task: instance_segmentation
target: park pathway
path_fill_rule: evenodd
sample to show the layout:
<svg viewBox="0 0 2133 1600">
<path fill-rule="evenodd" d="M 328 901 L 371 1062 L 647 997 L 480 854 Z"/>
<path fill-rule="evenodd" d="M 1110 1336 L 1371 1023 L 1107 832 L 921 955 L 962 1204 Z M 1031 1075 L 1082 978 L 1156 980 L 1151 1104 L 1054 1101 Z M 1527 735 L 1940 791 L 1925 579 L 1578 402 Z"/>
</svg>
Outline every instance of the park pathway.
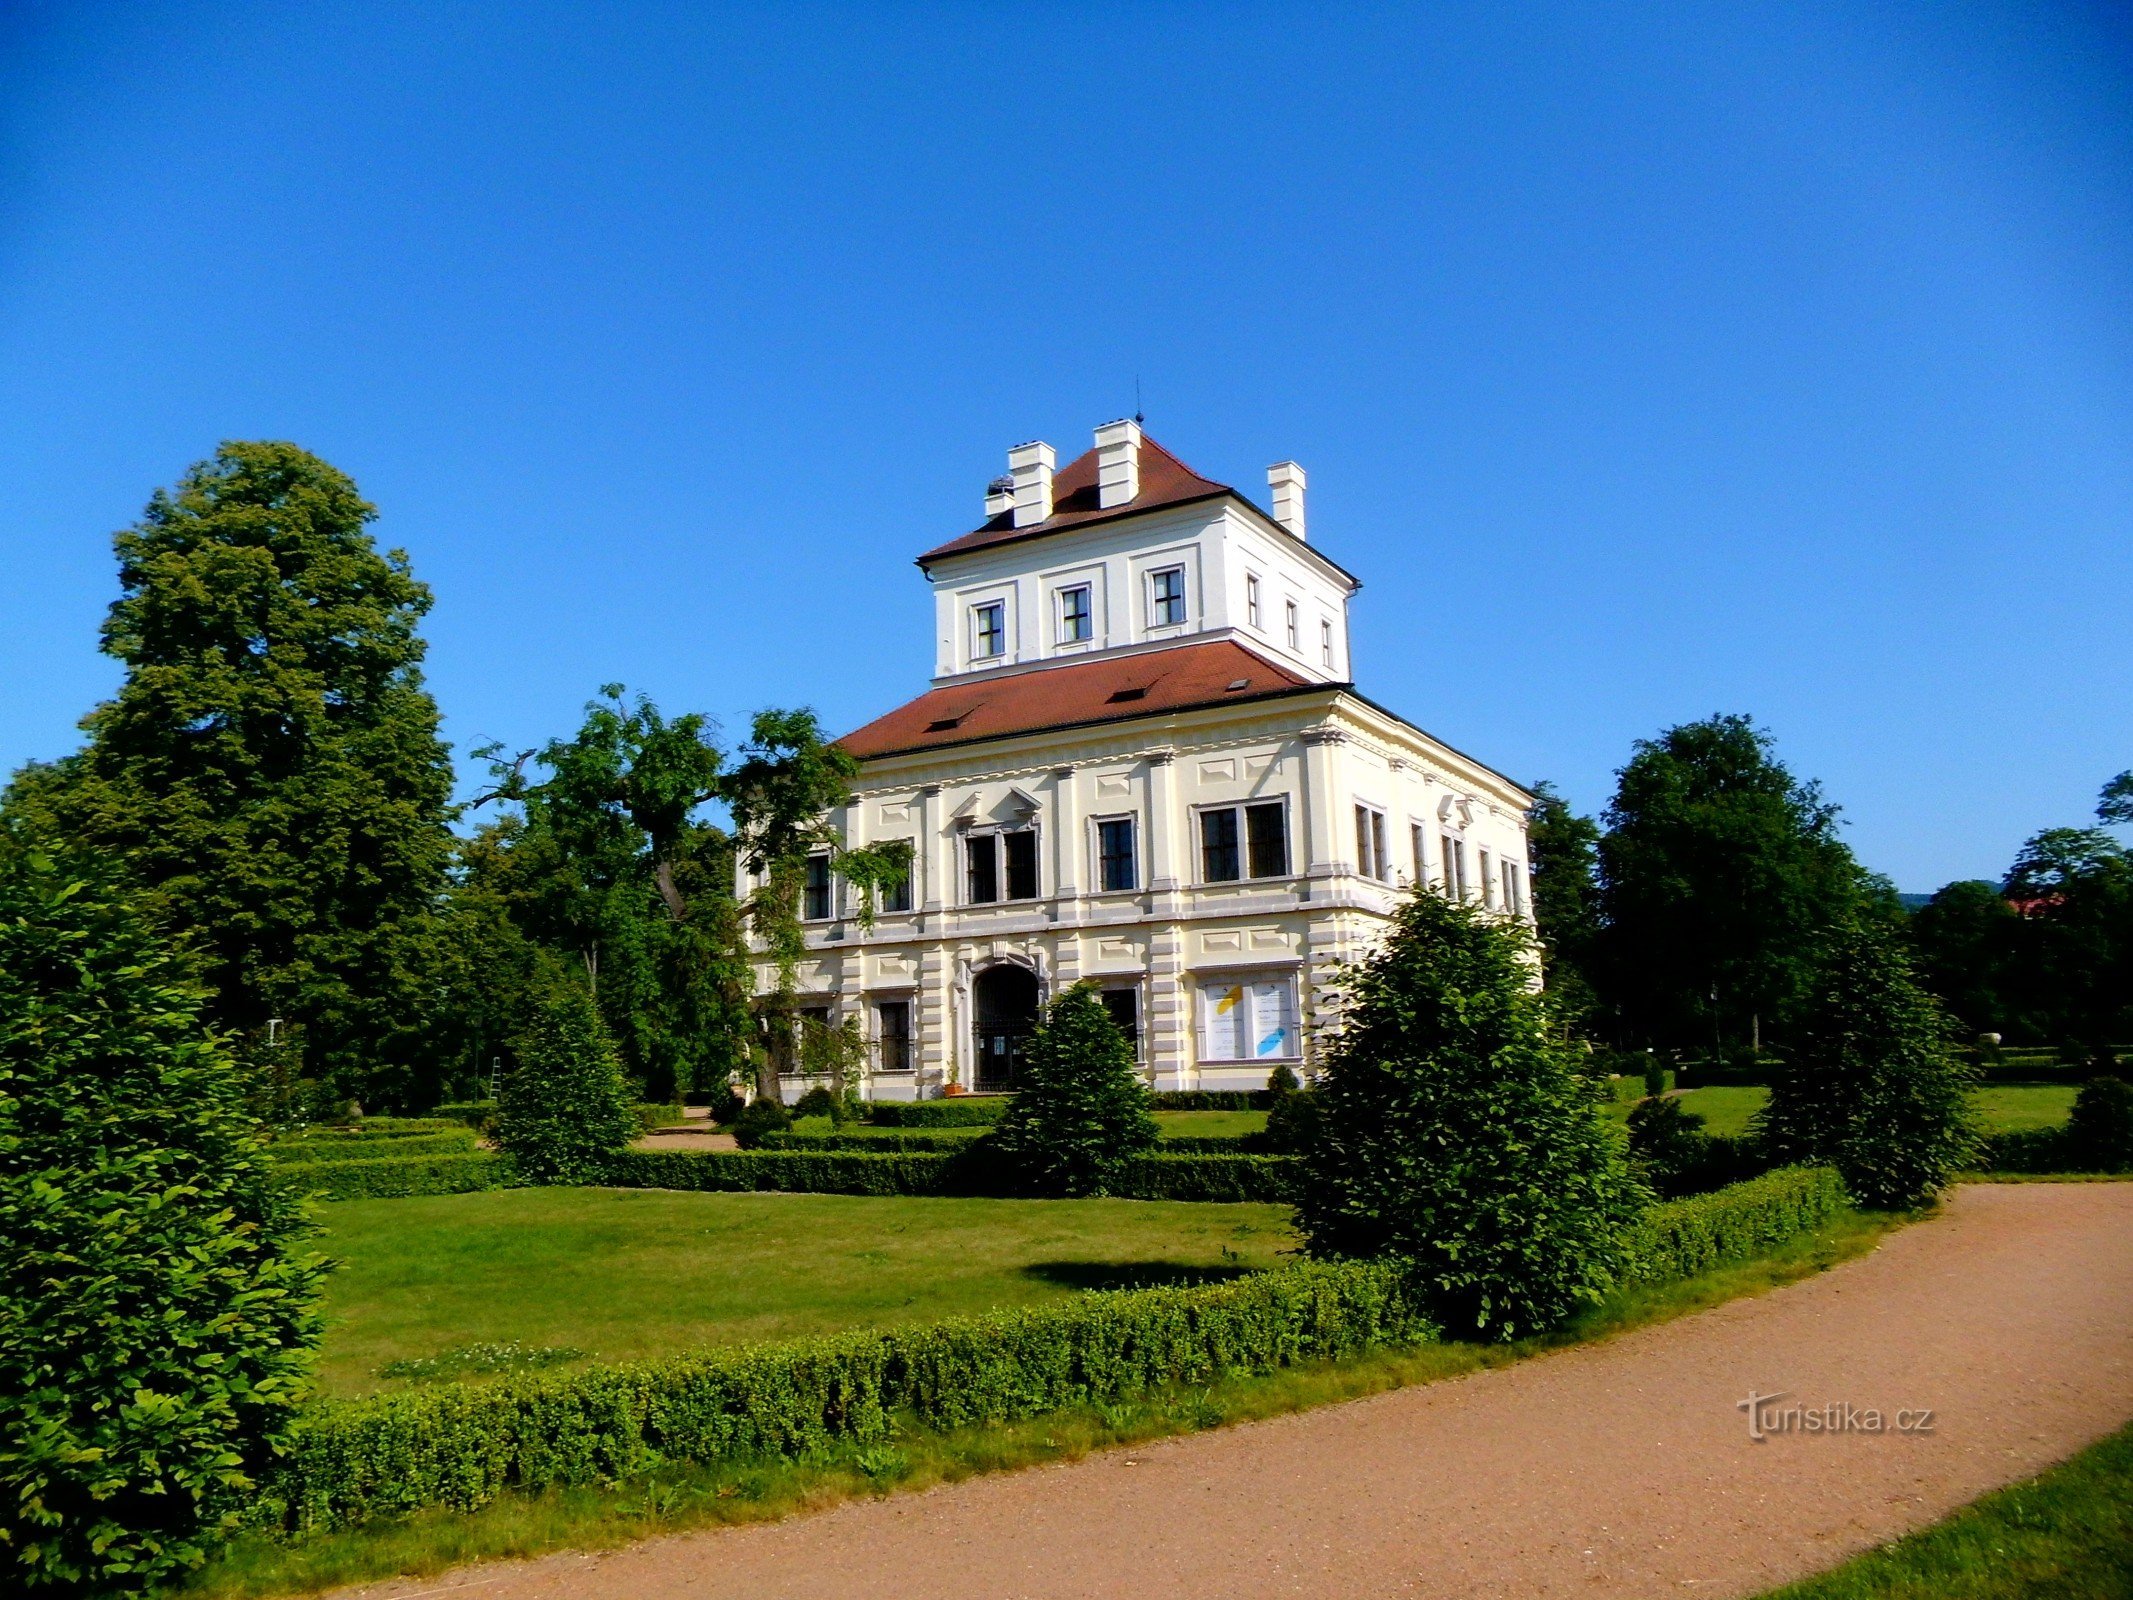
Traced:
<svg viewBox="0 0 2133 1600">
<path fill-rule="evenodd" d="M 1242 1600 L 1258 1596 L 1749 1596 L 1935 1520 L 1990 1489 L 2053 1464 L 2133 1417 L 2133 1184 L 1966 1185 L 1940 1220 L 1898 1231 L 1872 1254 L 1792 1287 L 1516 1366 L 1295 1415 L 756 1526 L 678 1535 L 597 1554 L 565 1554 L 351 1591 L 351 1595 L 517 1600 Z M 1740 1403 L 1754 1390 L 1787 1404 L 1932 1411 L 1931 1432 L 1780 1433 L 1755 1442 Z"/>
</svg>

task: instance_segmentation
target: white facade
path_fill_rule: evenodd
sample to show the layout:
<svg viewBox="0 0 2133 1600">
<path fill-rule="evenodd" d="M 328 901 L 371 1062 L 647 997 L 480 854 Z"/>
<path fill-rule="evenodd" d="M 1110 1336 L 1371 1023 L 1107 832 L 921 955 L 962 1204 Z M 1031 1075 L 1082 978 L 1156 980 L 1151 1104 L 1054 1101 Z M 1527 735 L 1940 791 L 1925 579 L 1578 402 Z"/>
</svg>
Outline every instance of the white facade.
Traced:
<svg viewBox="0 0 2133 1600">
<path fill-rule="evenodd" d="M 909 891 L 862 928 L 853 890 L 818 873 L 799 987 L 828 1022 L 856 1015 L 872 1046 L 866 1093 L 877 1098 L 933 1097 L 950 1084 L 991 1089 L 1011 1074 L 1010 1014 L 1083 979 L 1096 982 L 1134 1033 L 1141 1062 L 1156 1089 L 1261 1088 L 1278 1062 L 1306 1069 L 1335 969 L 1364 951 L 1413 884 L 1530 916 L 1524 790 L 1359 695 L 1348 681 L 1347 603 L 1356 582 L 1302 541 L 1302 472 L 1286 462 L 1273 475 L 1281 523 L 1231 492 L 928 558 L 940 650 L 933 698 L 1113 657 L 1131 674 L 1149 653 L 1227 640 L 1281 669 L 1274 691 L 904 749 L 868 756 L 851 802 L 832 821 L 850 846 L 909 840 L 915 856 Z M 1185 615 L 1176 622 L 1151 606 L 1158 572 L 1182 574 Z M 977 654 L 985 606 L 1002 607 L 997 655 Z M 1022 508 L 1002 483 L 987 502 L 1004 527 Z M 1087 588 L 1086 638 L 1062 597 Z M 1042 697 L 1043 679 L 1014 688 L 1020 703 Z M 1288 606 L 1298 610 L 1297 645 L 1287 638 Z"/>
</svg>

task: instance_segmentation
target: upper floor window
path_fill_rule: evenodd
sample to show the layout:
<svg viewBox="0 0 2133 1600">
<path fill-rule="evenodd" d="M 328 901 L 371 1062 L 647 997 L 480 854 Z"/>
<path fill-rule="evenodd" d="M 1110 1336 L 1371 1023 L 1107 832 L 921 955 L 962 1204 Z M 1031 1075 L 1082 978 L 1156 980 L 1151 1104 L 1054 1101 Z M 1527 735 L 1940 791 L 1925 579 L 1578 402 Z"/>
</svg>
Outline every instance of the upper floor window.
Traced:
<svg viewBox="0 0 2133 1600">
<path fill-rule="evenodd" d="M 1497 906 L 1497 885 L 1492 873 L 1492 855 L 1487 849 L 1481 849 L 1478 854 L 1478 874 L 1480 878 L 1483 902 L 1486 907 L 1493 909 Z"/>
<path fill-rule="evenodd" d="M 1261 586 L 1259 577 L 1254 574 L 1246 574 L 1246 609 L 1248 625 L 1256 630 L 1262 627 L 1261 596 Z"/>
<path fill-rule="evenodd" d="M 1298 606 L 1294 601 L 1285 602 L 1285 637 L 1288 648 L 1293 652 L 1300 652 L 1299 617 Z"/>
<path fill-rule="evenodd" d="M 1463 841 L 1448 834 L 1440 836 L 1444 880 L 1442 886 L 1446 898 L 1456 901 L 1464 901 L 1468 894 L 1465 845 Z"/>
<path fill-rule="evenodd" d="M 973 606 L 973 659 L 989 659 L 1004 655 L 1006 647 L 1005 602 L 994 601 Z"/>
<path fill-rule="evenodd" d="M 1330 668 L 1334 665 L 1334 632 L 1332 623 L 1328 620 L 1321 622 L 1321 640 L 1322 662 L 1325 667 Z"/>
<path fill-rule="evenodd" d="M 905 874 L 900 881 L 882 886 L 880 893 L 880 909 L 885 912 L 909 912 L 913 906 L 913 881 L 917 872 L 917 858 L 914 850 Z"/>
<path fill-rule="evenodd" d="M 1425 829 L 1421 823 L 1412 823 L 1410 827 L 1412 859 L 1412 883 L 1419 888 L 1428 882 L 1425 843 Z"/>
<path fill-rule="evenodd" d="M 1183 624 L 1186 620 L 1185 576 L 1183 568 L 1169 568 L 1150 574 L 1150 627 L 1162 627 Z"/>
<path fill-rule="evenodd" d="M 1289 867 L 1285 803 L 1280 800 L 1209 809 L 1201 811 L 1202 881 L 1211 883 L 1287 876 Z"/>
<path fill-rule="evenodd" d="M 1135 828 L 1134 818 L 1103 818 L 1097 821 L 1098 881 L 1100 889 L 1107 892 L 1132 890 L 1138 887 Z"/>
<path fill-rule="evenodd" d="M 1389 881 L 1391 872 L 1387 841 L 1386 819 L 1384 813 L 1371 806 L 1359 805 L 1355 807 L 1358 869 L 1363 875 L 1381 881 Z"/>
<path fill-rule="evenodd" d="M 971 836 L 966 842 L 966 901 L 971 904 L 1034 899 L 1038 896 L 1037 839 L 1035 829 L 1025 828 Z"/>
<path fill-rule="evenodd" d="M 826 852 L 809 855 L 806 862 L 803 892 L 803 918 L 810 920 L 825 920 L 833 915 L 833 889 L 830 857 Z"/>
<path fill-rule="evenodd" d="M 1523 915 L 1525 911 L 1523 875 L 1520 864 L 1505 859 L 1501 864 L 1504 909 L 1515 915 Z"/>
<path fill-rule="evenodd" d="M 1084 642 L 1092 638 L 1093 628 L 1091 587 L 1085 584 L 1068 587 L 1059 591 L 1059 639 L 1062 644 Z"/>
</svg>

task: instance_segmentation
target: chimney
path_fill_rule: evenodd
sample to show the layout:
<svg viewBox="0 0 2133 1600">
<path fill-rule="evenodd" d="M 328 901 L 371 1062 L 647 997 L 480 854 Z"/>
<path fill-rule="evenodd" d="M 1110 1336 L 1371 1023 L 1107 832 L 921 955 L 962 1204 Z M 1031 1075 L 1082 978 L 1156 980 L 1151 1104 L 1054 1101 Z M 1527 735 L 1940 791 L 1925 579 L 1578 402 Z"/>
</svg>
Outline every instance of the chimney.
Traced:
<svg viewBox="0 0 2133 1600">
<path fill-rule="evenodd" d="M 1128 504 L 1137 498 L 1140 491 L 1139 455 L 1142 438 L 1140 424 L 1131 420 L 1121 420 L 1097 427 L 1094 437 L 1098 458 L 1098 504 L 1104 509 Z"/>
<path fill-rule="evenodd" d="M 985 517 L 988 521 L 1012 509 L 1014 503 L 1013 478 L 1009 475 L 1004 475 L 991 481 L 987 486 L 984 502 Z"/>
<path fill-rule="evenodd" d="M 1047 520 L 1053 512 L 1053 476 L 1057 457 L 1052 447 L 1044 442 L 1031 442 L 1012 448 L 1008 456 L 1013 498 L 1013 525 L 1018 528 L 1031 526 Z"/>
<path fill-rule="evenodd" d="M 1273 520 L 1300 541 L 1306 541 L 1304 498 L 1306 479 L 1305 471 L 1291 460 L 1272 465 L 1268 470 L 1268 481 L 1271 494 Z"/>
</svg>

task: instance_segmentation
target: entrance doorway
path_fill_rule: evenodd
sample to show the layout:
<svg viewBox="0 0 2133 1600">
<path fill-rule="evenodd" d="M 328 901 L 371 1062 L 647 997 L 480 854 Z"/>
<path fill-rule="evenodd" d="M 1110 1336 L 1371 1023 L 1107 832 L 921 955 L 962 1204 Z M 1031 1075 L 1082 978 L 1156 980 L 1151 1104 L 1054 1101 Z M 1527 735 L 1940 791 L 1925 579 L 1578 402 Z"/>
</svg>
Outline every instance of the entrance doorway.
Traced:
<svg viewBox="0 0 2133 1600">
<path fill-rule="evenodd" d="M 999 965 L 977 974 L 972 989 L 975 1018 L 975 1087 L 981 1091 L 1011 1088 L 1019 1068 L 1025 1043 L 1036 1022 L 1039 994 L 1038 980 L 1031 971 L 1016 965 Z"/>
</svg>

